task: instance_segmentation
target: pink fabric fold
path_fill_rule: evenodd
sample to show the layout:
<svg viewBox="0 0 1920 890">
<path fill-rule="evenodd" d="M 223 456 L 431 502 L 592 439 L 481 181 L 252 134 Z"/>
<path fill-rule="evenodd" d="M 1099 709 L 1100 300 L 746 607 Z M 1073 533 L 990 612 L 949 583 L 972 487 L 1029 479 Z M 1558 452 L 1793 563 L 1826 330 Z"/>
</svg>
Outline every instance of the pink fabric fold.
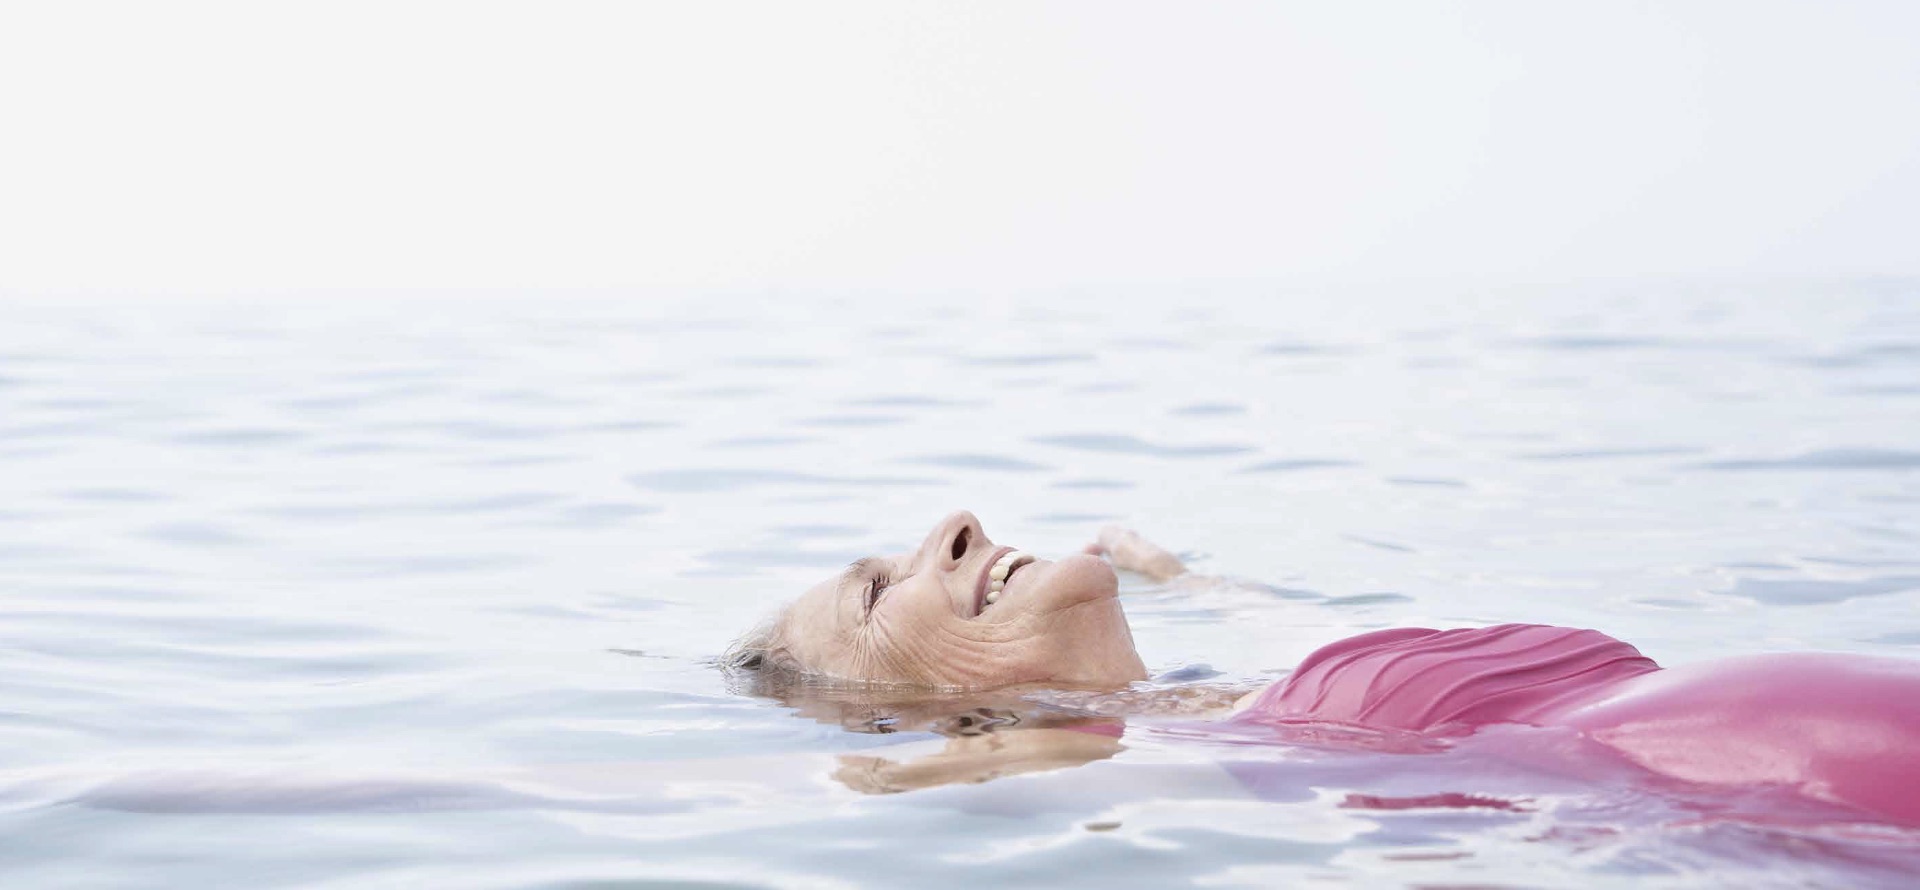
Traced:
<svg viewBox="0 0 1920 890">
<path fill-rule="evenodd" d="M 1660 669 L 1632 646 L 1596 631 L 1526 624 L 1509 624 L 1491 627 L 1449 630 L 1402 628 L 1364 634 L 1325 646 L 1307 657 L 1289 677 L 1271 686 L 1237 719 L 1260 721 L 1319 721 L 1442 734 L 1465 733 L 1490 723 L 1534 723 L 1540 716 L 1602 693 L 1624 680 Z"/>
</svg>

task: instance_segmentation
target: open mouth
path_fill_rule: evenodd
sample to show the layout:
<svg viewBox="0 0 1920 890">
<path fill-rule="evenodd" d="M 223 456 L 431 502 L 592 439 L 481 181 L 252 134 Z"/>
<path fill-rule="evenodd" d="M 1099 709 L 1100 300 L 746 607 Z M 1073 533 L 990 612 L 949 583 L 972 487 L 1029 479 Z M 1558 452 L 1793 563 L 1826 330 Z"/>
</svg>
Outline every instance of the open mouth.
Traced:
<svg viewBox="0 0 1920 890">
<path fill-rule="evenodd" d="M 1008 591 L 1008 584 L 1017 572 L 1037 561 L 1037 556 L 1014 548 L 1005 548 L 992 562 L 978 584 L 977 607 L 976 614 L 984 612 L 987 606 L 997 603 Z"/>
</svg>

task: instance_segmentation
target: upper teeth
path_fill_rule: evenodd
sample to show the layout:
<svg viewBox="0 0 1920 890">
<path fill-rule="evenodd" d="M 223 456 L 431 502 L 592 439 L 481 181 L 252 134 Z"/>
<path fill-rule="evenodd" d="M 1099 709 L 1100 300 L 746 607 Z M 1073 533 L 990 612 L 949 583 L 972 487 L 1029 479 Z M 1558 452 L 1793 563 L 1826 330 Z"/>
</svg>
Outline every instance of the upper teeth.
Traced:
<svg viewBox="0 0 1920 890">
<path fill-rule="evenodd" d="M 1003 555 L 994 563 L 989 572 L 990 584 L 985 598 L 987 603 L 996 603 L 1005 586 L 1006 580 L 1014 569 L 1035 561 L 1036 557 L 1023 551 L 1013 550 Z"/>
</svg>

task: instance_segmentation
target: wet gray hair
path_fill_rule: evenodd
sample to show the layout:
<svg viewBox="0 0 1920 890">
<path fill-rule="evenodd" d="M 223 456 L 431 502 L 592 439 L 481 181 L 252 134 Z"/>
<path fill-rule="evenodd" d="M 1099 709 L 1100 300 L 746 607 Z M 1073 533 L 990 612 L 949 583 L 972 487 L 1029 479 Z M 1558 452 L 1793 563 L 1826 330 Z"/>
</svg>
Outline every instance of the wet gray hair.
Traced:
<svg viewBox="0 0 1920 890">
<path fill-rule="evenodd" d="M 721 665 L 732 670 L 774 673 L 802 674 L 806 673 L 784 644 L 781 633 L 785 611 L 782 610 L 733 642 L 722 656 Z"/>
</svg>

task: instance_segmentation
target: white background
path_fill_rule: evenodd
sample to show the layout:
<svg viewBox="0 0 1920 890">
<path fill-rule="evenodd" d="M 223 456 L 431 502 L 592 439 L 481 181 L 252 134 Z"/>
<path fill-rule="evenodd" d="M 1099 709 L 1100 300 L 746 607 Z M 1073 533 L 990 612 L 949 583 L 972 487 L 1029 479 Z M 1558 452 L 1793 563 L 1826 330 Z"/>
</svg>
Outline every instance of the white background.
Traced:
<svg viewBox="0 0 1920 890">
<path fill-rule="evenodd" d="M 1920 217 L 1920 7 L 1902 3 L 1315 4 L 965 3 L 61 3 L 0 6 L 0 294 L 612 290 L 619 292 L 991 291 L 1364 280 L 1531 282 L 1600 278 L 1818 278 L 1915 274 Z"/>
</svg>

